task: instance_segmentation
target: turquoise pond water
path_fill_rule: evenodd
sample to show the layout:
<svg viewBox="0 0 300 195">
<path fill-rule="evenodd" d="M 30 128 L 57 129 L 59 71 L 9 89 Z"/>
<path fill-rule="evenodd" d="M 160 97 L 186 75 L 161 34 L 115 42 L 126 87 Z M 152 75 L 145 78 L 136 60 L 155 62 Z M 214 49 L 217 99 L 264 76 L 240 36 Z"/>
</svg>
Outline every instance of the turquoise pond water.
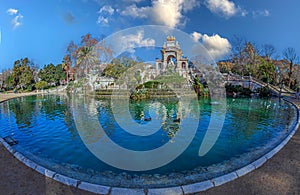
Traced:
<svg viewBox="0 0 300 195">
<path fill-rule="evenodd" d="M 146 136 L 137 136 L 124 131 L 116 121 L 111 108 L 109 99 L 93 99 L 93 113 L 86 113 L 86 116 L 95 116 L 110 139 L 121 147 L 131 150 L 142 151 L 152 150 L 172 141 L 183 128 L 182 124 L 192 124 L 199 126 L 193 139 L 185 151 L 173 161 L 159 168 L 145 171 L 128 171 L 113 167 L 100 160 L 89 150 L 83 142 L 80 134 L 89 134 L 90 129 L 82 129 L 78 131 L 74 118 L 74 113 L 76 109 L 73 105 L 75 97 L 52 95 L 38 95 L 13 99 L 0 104 L 0 137 L 10 136 L 19 142 L 13 148 L 35 162 L 59 173 L 96 183 L 106 184 L 113 181 L 112 176 L 125 175 L 130 178 L 148 175 L 161 175 L 197 173 L 201 180 L 227 173 L 245 165 L 265 154 L 281 142 L 288 134 L 296 119 L 296 110 L 292 105 L 275 99 L 257 99 L 253 98 L 227 99 L 226 115 L 223 127 L 220 135 L 210 151 L 205 156 L 199 156 L 198 152 L 209 124 L 211 115 L 211 104 L 209 99 L 201 99 L 186 106 L 176 100 L 164 99 L 151 100 L 129 103 L 129 112 L 133 122 L 146 127 L 141 129 L 147 132 L 147 125 L 159 120 L 161 127 L 155 132 Z M 106 176 L 112 180 L 92 179 L 96 174 Z M 199 106 L 200 114 L 200 121 L 195 120 L 197 113 L 195 107 Z M 97 141 L 97 137 L 90 136 L 91 141 Z M 81 126 L 88 126 L 83 119 Z M 173 121 L 180 116 L 181 122 Z M 152 120 L 148 121 L 143 120 L 151 116 Z M 89 105 L 83 101 L 83 106 L 89 107 Z M 85 112 L 90 112 L 88 107 Z M 125 159 L 119 159 L 120 163 Z M 118 156 L 113 153 L 109 155 Z M 115 185 L 123 186 L 120 183 Z M 122 118 L 118 120 L 126 120 Z"/>
</svg>

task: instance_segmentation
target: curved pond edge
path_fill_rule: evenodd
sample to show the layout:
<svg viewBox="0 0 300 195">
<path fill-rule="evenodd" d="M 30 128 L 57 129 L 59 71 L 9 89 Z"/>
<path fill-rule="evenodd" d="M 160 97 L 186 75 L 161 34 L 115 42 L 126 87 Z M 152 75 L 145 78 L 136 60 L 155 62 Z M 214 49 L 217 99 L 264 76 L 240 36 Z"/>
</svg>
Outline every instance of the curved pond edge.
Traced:
<svg viewBox="0 0 300 195">
<path fill-rule="evenodd" d="M 0 137 L 0 143 L 16 158 L 24 164 L 29 167 L 33 169 L 43 175 L 47 177 L 69 186 L 72 186 L 79 189 L 99 194 L 112 194 L 110 195 L 119 194 L 182 194 L 192 194 L 208 190 L 208 189 L 219 186 L 243 176 L 252 171 L 259 168 L 281 150 L 289 141 L 293 137 L 300 125 L 300 111 L 296 105 L 290 100 L 284 99 L 284 101 L 288 102 L 296 109 L 297 113 L 297 117 L 296 124 L 294 124 L 289 134 L 282 142 L 269 152 L 258 159 L 243 167 L 239 169 L 224 175 L 208 180 L 196 183 L 178 186 L 177 187 L 155 188 L 140 188 L 136 189 L 132 188 L 125 188 L 113 187 L 89 183 L 59 174 L 39 165 L 13 149 L 7 142 Z M 10 98 L 0 102 L 1 103 L 8 100 L 14 98 Z"/>
</svg>

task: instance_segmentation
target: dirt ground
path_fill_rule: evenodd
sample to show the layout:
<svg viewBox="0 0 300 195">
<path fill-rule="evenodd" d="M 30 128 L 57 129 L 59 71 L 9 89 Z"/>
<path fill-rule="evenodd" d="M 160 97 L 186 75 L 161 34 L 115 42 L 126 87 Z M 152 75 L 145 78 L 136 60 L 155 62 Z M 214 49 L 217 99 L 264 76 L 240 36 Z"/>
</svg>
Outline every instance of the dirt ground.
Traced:
<svg viewBox="0 0 300 195">
<path fill-rule="evenodd" d="M 296 133 L 285 147 L 271 159 L 258 169 L 242 177 L 218 187 L 213 188 L 199 194 L 220 195 L 227 194 L 234 195 L 236 194 L 249 195 L 247 194 L 264 195 L 289 194 L 300 195 L 300 132 L 299 129 Z M 29 168 L 14 158 L 0 143 L 0 195 L 11 194 L 24 195 L 28 194 L 37 195 L 55 195 L 65 195 L 93 194 L 91 193 L 76 189 L 57 182 L 44 176 Z M 0 102 L 6 99 L 24 95 L 24 94 L 0 94 Z M 300 109 L 300 101 L 295 101 L 298 105 Z"/>
</svg>

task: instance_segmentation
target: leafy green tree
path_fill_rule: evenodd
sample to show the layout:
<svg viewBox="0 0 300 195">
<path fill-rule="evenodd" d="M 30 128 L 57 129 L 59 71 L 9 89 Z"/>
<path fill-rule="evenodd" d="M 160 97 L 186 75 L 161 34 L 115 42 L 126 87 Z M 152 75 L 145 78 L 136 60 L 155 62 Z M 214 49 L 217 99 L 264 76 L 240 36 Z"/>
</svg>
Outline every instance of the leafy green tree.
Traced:
<svg viewBox="0 0 300 195">
<path fill-rule="evenodd" d="M 12 76 L 13 75 L 10 75 L 6 78 L 5 83 L 5 89 L 7 90 L 11 90 L 15 87 L 14 84 L 14 80 Z"/>
<path fill-rule="evenodd" d="M 48 83 L 45 81 L 39 81 L 35 84 L 35 88 L 41 90 L 42 89 L 46 89 L 44 88 L 48 87 Z"/>
<path fill-rule="evenodd" d="M 52 64 L 47 64 L 49 65 L 46 65 L 39 71 L 38 75 L 41 80 L 46 82 L 50 84 L 54 83 L 55 81 L 54 77 L 55 73 L 55 66 Z"/>
<path fill-rule="evenodd" d="M 25 89 L 32 90 L 33 85 L 34 81 L 34 76 L 33 74 L 35 70 L 34 71 L 34 66 L 32 62 L 27 58 L 23 58 L 25 59 L 22 59 L 15 61 L 11 76 L 11 77 L 9 80 L 8 84 L 12 85 L 13 88 L 20 89 L 20 87 L 23 91 Z"/>
<path fill-rule="evenodd" d="M 57 64 L 55 68 L 56 68 L 55 72 L 56 70 L 55 74 L 56 72 L 55 77 L 56 85 L 59 85 L 61 81 L 65 80 L 66 78 L 66 74 L 65 74 L 63 69 L 62 64 L 58 64 L 58 66 Z"/>
<path fill-rule="evenodd" d="M 62 68 L 62 64 L 57 64 L 59 65 L 55 66 L 52 64 L 47 64 L 49 65 L 45 65 L 43 69 L 42 68 L 38 74 L 39 78 L 43 81 L 47 82 L 48 84 L 56 86 L 60 84 L 60 80 L 61 81 L 65 79 L 65 75 Z"/>
<path fill-rule="evenodd" d="M 128 68 L 137 65 L 138 63 L 142 63 L 140 61 L 136 61 L 128 57 L 120 57 L 122 58 L 117 58 L 112 60 L 111 64 L 110 64 L 104 69 L 103 74 L 104 76 L 111 77 L 116 79 L 120 78 L 120 77 Z"/>
<path fill-rule="evenodd" d="M 271 61 L 267 60 L 261 59 L 261 62 L 259 66 L 260 78 L 258 79 L 260 79 L 264 82 L 270 83 L 273 84 L 275 83 L 275 76 L 276 72 L 275 70 L 275 66 Z"/>
<path fill-rule="evenodd" d="M 31 67 L 25 67 L 25 68 L 20 77 L 20 85 L 23 90 L 25 88 L 31 91 L 33 87 L 34 81 L 33 71 L 29 68 Z"/>
<path fill-rule="evenodd" d="M 117 79 L 121 76 L 121 74 L 125 72 L 127 68 L 123 66 L 120 64 L 110 64 L 105 68 L 104 73 L 104 75 L 108 77 L 111 77 Z"/>
</svg>

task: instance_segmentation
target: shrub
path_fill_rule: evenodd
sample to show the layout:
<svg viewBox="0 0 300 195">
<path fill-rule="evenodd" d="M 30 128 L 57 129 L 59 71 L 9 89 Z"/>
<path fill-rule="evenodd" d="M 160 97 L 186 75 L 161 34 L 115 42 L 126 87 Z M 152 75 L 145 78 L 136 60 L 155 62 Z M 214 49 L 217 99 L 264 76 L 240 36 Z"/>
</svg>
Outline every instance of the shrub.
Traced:
<svg viewBox="0 0 300 195">
<path fill-rule="evenodd" d="M 270 97 L 271 95 L 271 91 L 269 87 L 267 86 L 262 88 L 261 88 L 258 90 L 260 98 L 261 97 Z"/>
<path fill-rule="evenodd" d="M 35 84 L 35 88 L 39 90 L 44 89 L 47 87 L 48 87 L 48 83 L 45 81 L 39 81 Z"/>
</svg>

